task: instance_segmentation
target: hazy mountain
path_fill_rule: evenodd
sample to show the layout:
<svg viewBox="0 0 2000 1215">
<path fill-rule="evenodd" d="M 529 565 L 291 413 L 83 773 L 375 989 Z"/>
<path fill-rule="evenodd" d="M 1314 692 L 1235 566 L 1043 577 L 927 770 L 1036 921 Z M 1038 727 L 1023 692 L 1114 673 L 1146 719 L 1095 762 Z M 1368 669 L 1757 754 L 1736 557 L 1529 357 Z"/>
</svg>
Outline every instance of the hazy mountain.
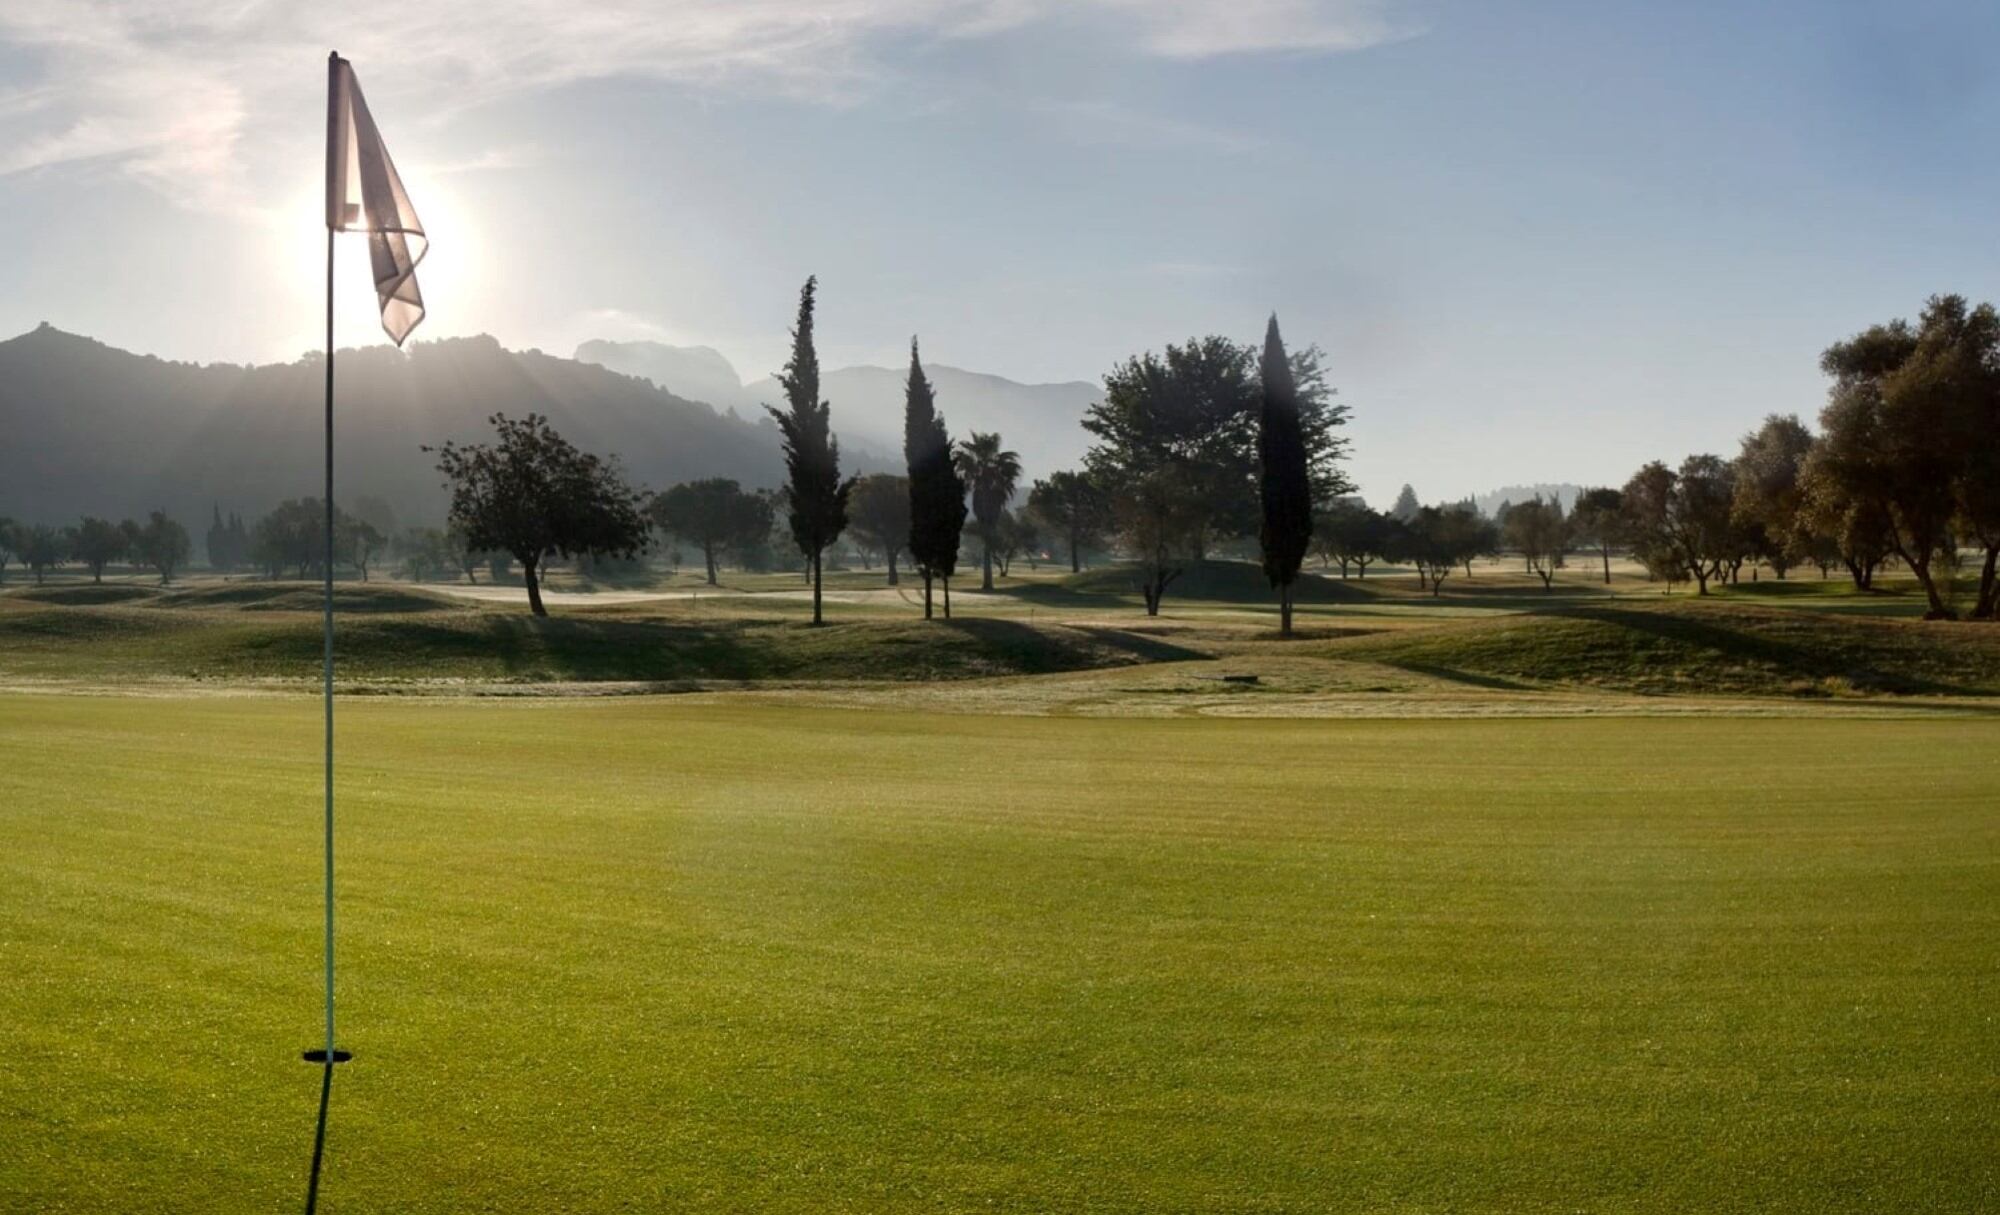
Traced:
<svg viewBox="0 0 2000 1215">
<path fill-rule="evenodd" d="M 747 394 L 737 370 L 723 354 L 707 346 L 682 347 L 649 341 L 621 342 L 596 340 L 583 342 L 575 351 L 574 359 L 647 380 L 676 395 L 747 415 L 756 402 Z"/>
<path fill-rule="evenodd" d="M 1503 503 L 1521 503 L 1531 500 L 1538 494 L 1545 500 L 1558 500 L 1566 513 L 1572 508 L 1583 487 L 1569 483 L 1541 483 L 1527 486 L 1509 486 L 1476 495 L 1473 499 L 1481 512 L 1489 516 L 1493 515 Z"/>
<path fill-rule="evenodd" d="M 1088 443 L 1079 423 L 1087 406 L 1101 398 L 1101 387 L 1082 381 L 1031 385 L 942 364 L 925 365 L 937 391 L 938 403 L 956 438 L 974 431 L 997 431 L 1022 457 L 1029 479 L 1078 464 Z M 760 414 L 759 404 L 782 402 L 782 392 L 771 376 L 744 385 L 724 356 L 706 347 L 676 347 L 659 343 L 592 341 L 577 348 L 577 359 L 650 380 L 673 393 L 723 406 L 737 405 L 746 417 Z M 831 402 L 834 429 L 846 451 L 900 464 L 906 368 L 854 366 L 822 371 L 822 396 Z"/>
<path fill-rule="evenodd" d="M 286 497 L 316 496 L 321 488 L 323 359 L 315 353 L 293 363 L 254 366 L 181 364 L 127 352 L 47 326 L 0 344 L 0 515 L 53 524 L 72 523 L 85 513 L 121 518 L 162 506 L 200 536 L 214 503 L 252 518 Z M 440 523 L 446 498 L 423 444 L 488 439 L 490 413 L 544 413 L 558 431 L 586 450 L 619 455 L 633 481 L 656 489 L 696 476 L 725 475 L 755 486 L 775 486 L 783 476 L 775 426 L 730 415 L 597 365 L 530 351 L 510 351 L 486 336 L 414 343 L 407 354 L 382 346 L 340 351 L 336 362 L 337 496 L 379 495 L 407 522 Z"/>
</svg>

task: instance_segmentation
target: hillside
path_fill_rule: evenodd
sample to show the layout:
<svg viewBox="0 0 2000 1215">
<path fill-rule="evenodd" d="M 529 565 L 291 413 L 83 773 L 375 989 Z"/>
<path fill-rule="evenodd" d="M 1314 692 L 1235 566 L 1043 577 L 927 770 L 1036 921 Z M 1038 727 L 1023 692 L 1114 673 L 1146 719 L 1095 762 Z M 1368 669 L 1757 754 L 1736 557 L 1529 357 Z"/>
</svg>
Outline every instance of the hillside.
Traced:
<svg viewBox="0 0 2000 1215">
<path fill-rule="evenodd" d="M 1102 395 L 1099 385 L 1078 381 L 1031 385 L 946 364 L 925 364 L 936 389 L 938 403 L 955 435 L 995 430 L 1022 456 L 1029 480 L 1079 463 L 1088 437 L 1079 425 L 1085 409 Z M 649 380 L 669 391 L 750 417 L 761 416 L 760 404 L 781 401 L 781 391 L 769 375 L 745 384 L 727 359 L 708 347 L 677 347 L 655 342 L 591 341 L 578 347 L 576 359 Z M 875 458 L 900 457 L 906 368 L 852 366 L 822 372 L 822 393 L 832 404 L 835 431 L 841 436 L 844 450 Z"/>
<path fill-rule="evenodd" d="M 317 493 L 320 478 L 323 365 L 319 356 L 264 366 L 177 363 L 121 350 L 46 326 L 0 344 L 0 426 L 10 456 L 0 481 L 0 514 L 35 522 L 71 523 L 84 513 L 124 517 L 163 507 L 200 535 L 213 505 L 251 517 L 285 498 Z M 606 368 L 533 351 L 510 351 L 485 336 L 413 343 L 407 353 L 380 346 L 341 351 L 337 363 L 337 455 L 342 495 L 378 495 L 406 521 L 432 523 L 442 518 L 444 494 L 423 445 L 485 438 L 491 413 L 544 413 L 560 432 L 588 450 L 619 455 L 635 481 L 657 487 L 699 475 L 727 475 L 754 485 L 774 485 L 782 473 L 774 427 L 740 419 Z"/>
</svg>

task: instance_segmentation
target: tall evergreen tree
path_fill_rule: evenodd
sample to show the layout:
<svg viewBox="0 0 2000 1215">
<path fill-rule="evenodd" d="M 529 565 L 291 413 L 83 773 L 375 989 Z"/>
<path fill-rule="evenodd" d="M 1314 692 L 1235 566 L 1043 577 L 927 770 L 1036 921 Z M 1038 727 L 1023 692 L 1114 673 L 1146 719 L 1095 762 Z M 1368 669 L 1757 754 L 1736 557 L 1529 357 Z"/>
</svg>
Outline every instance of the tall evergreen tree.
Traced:
<svg viewBox="0 0 2000 1215">
<path fill-rule="evenodd" d="M 1274 313 L 1269 322 L 1260 366 L 1261 398 L 1258 439 L 1262 517 L 1260 536 L 1264 572 L 1280 596 L 1281 635 L 1291 637 L 1293 617 L 1293 585 L 1312 537 L 1312 489 L 1293 376 Z"/>
<path fill-rule="evenodd" d="M 943 581 L 945 614 L 949 619 L 949 580 L 954 573 L 967 510 L 964 485 L 954 465 L 945 420 L 937 413 L 933 388 L 921 366 L 917 341 L 912 337 L 910 369 L 906 389 L 905 450 L 910 486 L 911 512 L 909 548 L 924 585 L 925 619 L 933 618 L 933 580 Z"/>
<path fill-rule="evenodd" d="M 830 404 L 819 397 L 820 376 L 813 336 L 816 277 L 809 277 L 801 292 L 797 322 L 793 332 L 793 355 L 777 377 L 789 403 L 786 411 L 766 406 L 780 429 L 788 476 L 786 493 L 792 538 L 808 562 L 813 591 L 813 625 L 822 625 L 822 554 L 847 527 L 847 504 L 855 480 L 840 478 L 838 443 L 830 430 Z"/>
</svg>

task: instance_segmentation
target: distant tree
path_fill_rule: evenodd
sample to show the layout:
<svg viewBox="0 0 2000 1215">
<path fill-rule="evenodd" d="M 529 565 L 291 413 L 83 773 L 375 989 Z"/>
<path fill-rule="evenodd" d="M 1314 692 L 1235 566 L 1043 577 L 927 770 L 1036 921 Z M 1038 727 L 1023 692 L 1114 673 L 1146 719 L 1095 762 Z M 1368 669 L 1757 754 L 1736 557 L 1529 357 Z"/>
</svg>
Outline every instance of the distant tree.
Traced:
<svg viewBox="0 0 2000 1215">
<path fill-rule="evenodd" d="M 1364 578 L 1367 566 L 1382 556 L 1389 546 L 1389 536 L 1394 520 L 1370 508 L 1358 498 L 1344 497 L 1335 500 L 1325 511 L 1316 514 L 1313 544 L 1313 552 L 1321 558 L 1323 564 L 1337 561 L 1343 579 L 1348 578 L 1351 566 L 1357 576 Z"/>
<path fill-rule="evenodd" d="M 175 571 L 185 564 L 192 554 L 192 541 L 184 526 L 166 515 L 163 511 L 156 510 L 149 513 L 147 522 L 139 527 L 132 544 L 132 551 L 139 561 L 159 571 L 163 585 L 171 583 Z"/>
<path fill-rule="evenodd" d="M 1207 525 L 1206 509 L 1173 468 L 1164 468 L 1122 481 L 1113 498 L 1113 509 L 1120 540 L 1136 561 L 1138 581 L 1147 616 L 1157 616 L 1167 589 L 1185 570 L 1176 555 L 1187 550 L 1191 533 Z"/>
<path fill-rule="evenodd" d="M 970 494 L 971 511 L 982 546 L 982 590 L 991 591 L 993 587 L 993 566 L 1002 515 L 1016 488 L 1021 472 L 1021 462 L 1017 453 L 1003 448 L 999 434 L 974 432 L 970 438 L 959 443 L 954 452 L 954 466 Z"/>
<path fill-rule="evenodd" d="M 373 524 L 336 509 L 336 542 L 338 553 L 352 565 L 363 582 L 369 581 L 370 564 L 386 545 L 385 537 Z"/>
<path fill-rule="evenodd" d="M 887 568 L 887 586 L 899 585 L 898 557 L 908 547 L 911 533 L 911 495 L 909 477 L 890 474 L 871 474 L 856 481 L 849 505 L 851 529 L 855 534 L 884 555 Z"/>
<path fill-rule="evenodd" d="M 1017 556 L 1026 558 L 1032 570 L 1036 569 L 1045 549 L 1046 542 L 1042 532 L 1042 522 L 1036 512 L 1030 509 L 1007 512 L 1003 517 L 1002 526 L 1003 549 L 1009 563 Z M 1003 564 L 1003 577 L 1008 573 L 1008 566 Z"/>
<path fill-rule="evenodd" d="M 1804 505 L 1800 479 L 1805 459 L 1815 443 L 1812 435 L 1796 416 L 1771 414 L 1759 429 L 1744 436 L 1734 470 L 1733 520 L 1749 540 L 1755 556 L 1769 564 L 1780 579 L 1784 579 L 1790 566 L 1802 557 L 1801 542 L 1808 533 L 1800 522 Z"/>
<path fill-rule="evenodd" d="M 399 534 L 393 546 L 394 555 L 403 565 L 412 581 L 423 582 L 454 567 L 453 547 L 442 528 L 408 527 Z"/>
<path fill-rule="evenodd" d="M 813 335 L 816 277 L 809 277 L 801 292 L 791 357 L 777 377 L 789 403 L 786 410 L 765 407 L 779 427 L 788 476 L 786 498 L 792 539 L 808 563 L 813 595 L 813 625 L 822 625 L 822 555 L 847 527 L 847 506 L 855 480 L 840 478 L 838 443 L 830 429 L 830 404 L 819 397 L 820 377 Z"/>
<path fill-rule="evenodd" d="M 44 584 L 46 571 L 63 565 L 70 557 L 69 537 L 63 532 L 45 525 L 16 528 L 14 544 L 21 563 L 30 568 L 37 586 Z"/>
<path fill-rule="evenodd" d="M 213 518 L 204 538 L 208 567 L 217 572 L 227 572 L 237 567 L 237 561 L 230 547 L 230 533 L 217 503 L 212 505 Z"/>
<path fill-rule="evenodd" d="M 1389 517 L 1406 524 L 1415 520 L 1421 507 L 1419 500 L 1412 486 L 1406 483 L 1401 489 L 1388 513 Z"/>
<path fill-rule="evenodd" d="M 520 565 L 533 614 L 547 616 L 540 592 L 539 572 L 550 555 L 636 557 L 648 541 L 641 494 L 628 485 L 615 463 L 581 451 L 550 428 L 545 418 L 532 413 L 519 420 L 495 413 L 491 418 L 498 442 L 460 446 L 451 441 L 433 450 L 451 491 L 449 521 L 460 529 L 470 550 L 508 552 Z"/>
<path fill-rule="evenodd" d="M 1580 544 L 1595 551 L 1601 560 L 1603 582 L 1608 586 L 1612 580 L 1609 563 L 1612 550 L 1624 543 L 1622 496 L 1617 489 L 1594 488 L 1582 491 L 1576 499 L 1570 518 L 1571 535 Z"/>
<path fill-rule="evenodd" d="M 444 567 L 456 571 L 469 584 L 477 585 L 476 573 L 486 560 L 485 553 L 476 544 L 466 527 L 452 520 L 441 533 L 441 558 Z"/>
<path fill-rule="evenodd" d="M 716 586 L 719 558 L 727 552 L 765 543 L 774 520 L 771 501 L 755 493 L 745 491 L 735 479 L 707 478 L 674 486 L 650 500 L 648 514 L 657 529 L 693 544 L 703 553 L 706 583 Z"/>
<path fill-rule="evenodd" d="M 20 545 L 20 525 L 10 517 L 0 516 L 0 583 L 4 583 L 5 567 L 16 558 Z"/>
<path fill-rule="evenodd" d="M 1529 502 L 1511 505 L 1499 521 L 1504 544 L 1523 555 L 1531 572 L 1541 578 L 1546 592 L 1552 589 L 1552 581 L 1568 550 L 1570 529 L 1559 500 L 1545 500 L 1537 493 Z"/>
<path fill-rule="evenodd" d="M 1259 536 L 1264 574 L 1280 596 L 1281 637 L 1293 635 L 1293 587 L 1313 533 L 1312 489 L 1291 369 L 1275 314 L 1270 319 L 1260 366 L 1261 405 L 1258 432 L 1262 521 Z"/>
<path fill-rule="evenodd" d="M 1028 500 L 1030 510 L 1047 524 L 1048 529 L 1067 545 L 1072 573 L 1081 572 L 1081 553 L 1088 547 L 1099 543 L 1112 524 L 1109 496 L 1086 472 L 1060 471 L 1033 483 Z"/>
<path fill-rule="evenodd" d="M 1434 597 L 1441 594 L 1442 582 L 1471 555 L 1478 553 L 1487 542 L 1486 522 L 1478 512 L 1463 503 L 1446 507 L 1422 506 L 1415 517 L 1390 531 L 1390 559 L 1409 563 L 1417 569 L 1421 588 L 1427 586 Z"/>
<path fill-rule="evenodd" d="M 1739 533 L 1733 527 L 1734 478 L 1730 465 L 1714 454 L 1688 456 L 1677 472 L 1656 461 L 1643 467 L 1623 488 L 1624 525 L 1640 560 L 1655 572 L 1678 569 L 1697 584 L 1699 594 L 1707 595 L 1709 583 L 1719 576 L 1736 548 Z"/>
<path fill-rule="evenodd" d="M 945 617 L 949 619 L 949 582 L 955 571 L 967 511 L 966 488 L 954 464 L 946 423 L 936 408 L 934 389 L 921 367 L 917 341 L 913 336 L 906 389 L 905 454 L 910 490 L 911 528 L 908 546 L 917 570 L 924 583 L 924 618 L 933 618 L 933 581 L 943 584 Z"/>
<path fill-rule="evenodd" d="M 319 568 L 324 556 L 323 508 L 319 498 L 287 499 L 258 521 L 251 534 L 248 556 L 272 579 L 281 577 L 286 568 L 295 569 L 297 578 L 304 579 L 311 570 Z"/>
<path fill-rule="evenodd" d="M 103 572 L 107 565 L 126 556 L 131 546 L 131 539 L 126 530 L 108 520 L 85 516 L 75 533 L 74 556 L 90 570 L 94 582 L 101 583 Z"/>
</svg>

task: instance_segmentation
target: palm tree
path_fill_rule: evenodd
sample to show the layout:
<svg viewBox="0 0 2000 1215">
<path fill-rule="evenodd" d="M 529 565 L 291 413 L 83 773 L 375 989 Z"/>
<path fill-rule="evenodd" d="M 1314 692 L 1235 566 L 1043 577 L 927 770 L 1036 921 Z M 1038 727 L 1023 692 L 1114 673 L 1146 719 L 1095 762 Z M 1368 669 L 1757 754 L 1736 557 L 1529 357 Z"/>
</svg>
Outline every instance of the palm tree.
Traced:
<svg viewBox="0 0 2000 1215">
<path fill-rule="evenodd" d="M 993 590 L 993 555 L 998 543 L 999 525 L 1006 505 L 1013 495 L 1022 470 L 1019 454 L 1001 447 L 1001 437 L 996 433 L 982 433 L 974 431 L 970 438 L 959 442 L 954 453 L 954 465 L 970 492 L 972 513 L 982 540 L 983 551 L 982 590 Z"/>
</svg>

